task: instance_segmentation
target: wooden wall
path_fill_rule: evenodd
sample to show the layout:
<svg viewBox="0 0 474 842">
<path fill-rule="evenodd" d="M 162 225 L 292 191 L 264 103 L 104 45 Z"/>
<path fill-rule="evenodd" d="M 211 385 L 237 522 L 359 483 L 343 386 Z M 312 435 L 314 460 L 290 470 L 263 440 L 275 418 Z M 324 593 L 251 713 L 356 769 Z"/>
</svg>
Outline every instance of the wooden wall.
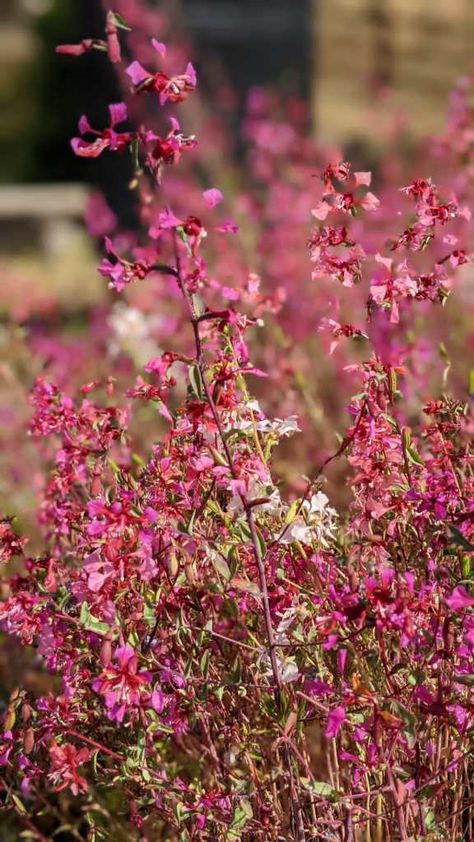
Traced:
<svg viewBox="0 0 474 842">
<path fill-rule="evenodd" d="M 313 29 L 315 64 L 315 83 L 313 97 L 314 120 L 319 135 L 327 140 L 348 141 L 363 135 L 369 109 L 376 107 L 381 126 L 388 120 L 389 108 L 388 101 L 376 100 L 374 89 L 386 84 L 394 89 L 393 104 L 405 110 L 417 135 L 435 131 L 442 125 L 448 94 L 457 78 L 474 66 L 474 0 L 313 0 Z M 373 144 L 382 142 L 383 132 L 378 132 Z"/>
</svg>

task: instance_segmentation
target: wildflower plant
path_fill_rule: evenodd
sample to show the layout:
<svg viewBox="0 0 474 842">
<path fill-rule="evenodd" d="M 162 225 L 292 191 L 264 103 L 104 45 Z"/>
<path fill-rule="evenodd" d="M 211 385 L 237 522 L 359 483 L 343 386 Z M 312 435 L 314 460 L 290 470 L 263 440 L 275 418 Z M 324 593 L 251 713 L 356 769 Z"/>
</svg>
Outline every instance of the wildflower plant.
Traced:
<svg viewBox="0 0 474 842">
<path fill-rule="evenodd" d="M 112 831 L 112 794 L 120 792 L 120 813 L 140 839 L 219 840 L 363 840 L 468 839 L 473 826 L 472 796 L 474 597 L 470 591 L 473 530 L 472 422 L 467 405 L 444 394 L 424 404 L 424 422 L 410 429 L 404 407 L 404 349 L 383 357 L 377 346 L 385 321 L 396 327 L 405 311 L 423 301 L 441 305 L 451 288 L 455 271 L 472 259 L 458 238 L 470 211 L 453 196 L 444 197 L 430 180 L 416 180 L 403 190 L 412 217 L 399 233 L 399 216 L 383 254 L 362 246 L 350 221 L 369 220 L 379 206 L 368 172 L 354 172 L 348 163 L 331 163 L 314 186 L 313 230 L 308 242 L 308 268 L 316 285 L 322 277 L 346 288 L 363 285 L 367 303 L 358 325 L 341 324 L 331 312 L 320 325 L 338 343 L 359 336 L 372 351 L 354 370 L 360 386 L 349 407 L 350 425 L 338 448 L 320 466 L 308 466 L 304 494 L 288 501 L 273 472 L 272 459 L 281 441 L 299 434 L 297 417 L 268 418 L 250 391 L 251 382 L 266 375 L 252 360 L 252 339 L 272 301 L 263 297 L 254 275 L 233 299 L 243 305 L 239 313 L 206 261 L 207 244 L 236 233 L 236 225 L 222 213 L 225 198 L 218 188 L 206 186 L 199 206 L 182 213 L 168 204 L 146 214 L 169 170 L 196 147 L 196 137 L 183 135 L 175 115 L 161 135 L 145 126 L 115 130 L 129 118 L 125 103 L 114 103 L 107 129 L 94 130 L 83 117 L 71 149 L 85 158 L 130 152 L 135 165 L 134 189 L 143 211 L 146 237 L 131 255 L 108 237 L 99 270 L 116 292 L 164 276 L 172 285 L 185 314 L 183 347 L 153 356 L 117 404 L 113 378 L 91 381 L 74 397 L 40 377 L 32 391 L 31 435 L 39 441 L 50 468 L 39 513 L 45 551 L 33 558 L 7 518 L 0 529 L 5 597 L 0 609 L 3 628 L 36 653 L 51 680 L 50 691 L 36 695 L 23 686 L 13 692 L 4 711 L 0 758 L 5 805 L 17 812 L 30 838 L 45 839 L 41 826 L 46 794 L 66 790 L 82 801 L 81 839 L 107 839 Z M 125 70 L 133 97 L 150 97 L 154 108 L 181 105 L 195 90 L 198 76 L 190 63 L 179 76 L 167 71 L 165 44 L 153 42 L 159 69 L 146 69 L 135 60 Z M 351 511 L 340 517 L 322 489 L 325 466 L 345 456 L 350 466 Z M 139 401 L 151 405 L 165 430 L 145 458 L 137 454 L 129 427 Z M 119 31 L 128 29 L 121 17 L 109 14 L 105 41 L 92 39 L 58 49 L 73 57 L 97 48 L 120 67 Z"/>
</svg>

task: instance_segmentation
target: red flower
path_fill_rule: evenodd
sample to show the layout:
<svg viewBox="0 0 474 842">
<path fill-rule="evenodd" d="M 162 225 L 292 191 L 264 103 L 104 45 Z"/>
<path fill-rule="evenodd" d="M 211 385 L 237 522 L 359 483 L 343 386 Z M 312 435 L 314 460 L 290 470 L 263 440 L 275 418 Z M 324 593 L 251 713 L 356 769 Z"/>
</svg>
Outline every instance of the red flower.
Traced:
<svg viewBox="0 0 474 842">
<path fill-rule="evenodd" d="M 89 760 L 91 753 L 88 749 L 84 748 L 78 750 L 74 745 L 67 743 L 60 745 L 54 742 L 49 746 L 49 751 L 51 762 L 51 768 L 48 776 L 55 786 L 55 791 L 60 791 L 69 787 L 74 795 L 87 792 L 89 787 L 87 781 L 79 774 L 78 769 Z"/>
</svg>

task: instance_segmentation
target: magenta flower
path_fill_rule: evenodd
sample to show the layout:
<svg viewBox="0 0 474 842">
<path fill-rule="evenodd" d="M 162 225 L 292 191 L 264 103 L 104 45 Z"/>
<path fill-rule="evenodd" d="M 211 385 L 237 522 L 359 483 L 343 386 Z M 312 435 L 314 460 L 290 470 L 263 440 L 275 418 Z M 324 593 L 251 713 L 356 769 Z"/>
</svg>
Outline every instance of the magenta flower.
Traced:
<svg viewBox="0 0 474 842">
<path fill-rule="evenodd" d="M 152 270 L 153 267 L 146 261 L 142 260 L 134 261 L 129 261 L 119 256 L 115 250 L 110 238 L 106 237 L 105 241 L 106 251 L 114 258 L 114 262 L 105 257 L 101 262 L 98 268 L 98 272 L 104 277 L 109 279 L 109 286 L 119 292 L 120 292 L 128 285 L 144 279 Z"/>
<path fill-rule="evenodd" d="M 78 57 L 83 55 L 92 49 L 97 48 L 101 49 L 106 47 L 105 42 L 97 39 L 87 38 L 89 39 L 84 39 L 80 42 L 75 44 L 64 44 L 56 46 L 55 51 L 58 54 L 68 55 L 74 57 Z"/>
<path fill-rule="evenodd" d="M 81 116 L 78 127 L 81 136 L 89 134 L 95 135 L 96 140 L 89 142 L 80 137 L 74 137 L 71 141 L 71 146 L 75 154 L 81 157 L 95 158 L 108 148 L 111 151 L 120 151 L 126 147 L 137 137 L 135 133 L 126 132 L 117 133 L 114 128 L 120 123 L 125 122 L 128 118 L 127 108 L 124 102 L 109 105 L 109 110 L 110 120 L 109 127 L 101 131 L 93 129 L 90 125 L 86 116 Z"/>
<path fill-rule="evenodd" d="M 340 705 L 333 710 L 328 714 L 325 731 L 325 736 L 328 738 L 335 738 L 339 732 L 346 718 L 346 711 L 344 706 Z"/>
<path fill-rule="evenodd" d="M 458 612 L 470 607 L 474 606 L 474 597 L 468 593 L 464 586 L 456 586 L 450 596 L 446 598 L 446 603 L 453 611 Z"/>
<path fill-rule="evenodd" d="M 134 61 L 127 68 L 126 72 L 135 88 L 137 93 L 150 92 L 158 94 L 161 106 L 168 101 L 176 104 L 184 101 L 189 93 L 196 89 L 197 81 L 196 72 L 192 64 L 188 63 L 184 73 L 180 75 L 171 77 L 162 72 L 152 73 L 148 72 L 138 61 Z M 154 47 L 163 55 L 162 44 L 159 50 L 156 45 L 160 42 L 155 42 Z"/>
<path fill-rule="evenodd" d="M 140 706 L 144 700 L 144 696 L 149 695 L 146 688 L 150 680 L 150 673 L 138 671 L 138 659 L 132 647 L 127 644 L 115 650 L 114 657 L 114 663 L 110 664 L 92 684 L 93 690 L 104 697 L 109 719 L 121 723 L 127 713 L 132 709 Z"/>
<path fill-rule="evenodd" d="M 146 164 L 160 181 L 161 167 L 164 164 L 169 166 L 178 164 L 183 151 L 192 149 L 197 145 L 194 136 L 184 136 L 180 128 L 180 124 L 173 116 L 170 120 L 171 124 L 171 129 L 167 135 L 163 138 L 156 135 L 152 137 L 150 132 L 145 138 L 145 141 L 154 140 L 154 145 L 151 151 L 146 154 Z"/>
<path fill-rule="evenodd" d="M 223 200 L 223 195 L 221 191 L 215 188 L 211 188 L 203 192 L 203 197 L 205 201 L 209 206 L 209 207 L 213 208 Z"/>
</svg>

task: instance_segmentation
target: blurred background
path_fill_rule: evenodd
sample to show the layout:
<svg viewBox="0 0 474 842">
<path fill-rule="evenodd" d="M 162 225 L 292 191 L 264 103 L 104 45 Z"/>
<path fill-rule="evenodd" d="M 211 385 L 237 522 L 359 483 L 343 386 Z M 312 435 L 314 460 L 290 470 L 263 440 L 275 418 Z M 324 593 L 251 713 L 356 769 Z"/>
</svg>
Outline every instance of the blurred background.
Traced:
<svg viewBox="0 0 474 842">
<path fill-rule="evenodd" d="M 374 161 L 387 138 L 385 128 L 397 112 L 406 125 L 405 142 L 442 128 L 447 96 L 455 81 L 470 66 L 474 28 L 474 4 L 468 0 L 288 0 L 149 0 L 148 6 L 169 19 L 172 31 L 184 33 L 206 84 L 212 88 L 213 78 L 226 79 L 238 98 L 230 120 L 237 120 L 248 90 L 256 85 L 278 85 L 280 91 L 299 93 L 310 105 L 313 135 L 321 142 L 337 142 L 350 154 Z M 87 305 L 101 294 L 93 272 L 78 271 L 78 255 L 92 263 L 94 259 L 80 223 L 90 186 L 102 188 L 112 209 L 122 218 L 129 211 L 127 194 L 113 165 L 105 156 L 99 168 L 72 156 L 68 141 L 83 110 L 99 112 L 117 91 L 112 72 L 98 87 L 95 83 L 101 56 L 89 56 L 79 62 L 67 61 L 53 53 L 57 42 L 73 42 L 102 31 L 103 10 L 100 0 L 1 0 L 0 15 L 0 260 L 9 264 L 7 275 L 15 271 L 30 277 L 30 293 L 41 307 L 51 291 L 66 310 Z M 21 317 L 24 283 L 18 277 L 16 291 L 2 283 L 0 310 L 16 309 Z M 376 123 L 373 112 L 376 95 Z"/>
</svg>

